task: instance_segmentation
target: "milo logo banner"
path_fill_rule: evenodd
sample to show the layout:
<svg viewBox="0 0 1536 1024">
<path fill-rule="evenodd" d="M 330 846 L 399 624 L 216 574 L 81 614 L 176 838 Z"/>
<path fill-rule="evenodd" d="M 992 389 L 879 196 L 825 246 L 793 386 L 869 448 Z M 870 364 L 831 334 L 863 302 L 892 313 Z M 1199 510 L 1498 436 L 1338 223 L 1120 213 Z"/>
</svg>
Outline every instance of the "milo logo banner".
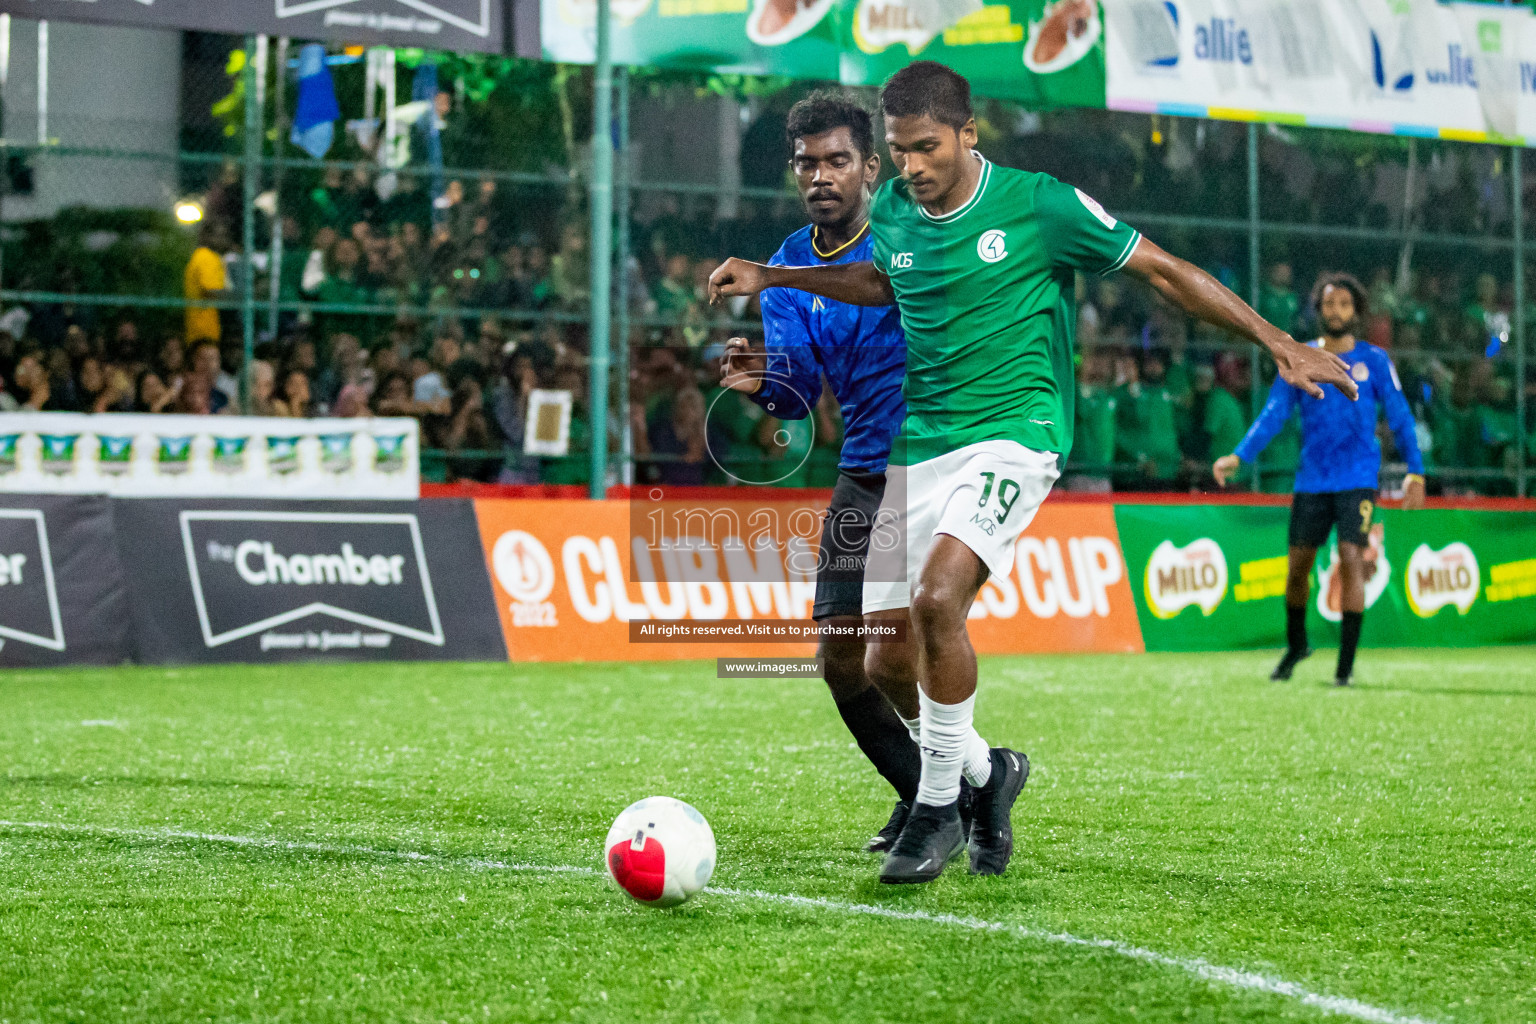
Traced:
<svg viewBox="0 0 1536 1024">
<path fill-rule="evenodd" d="M 1229 649 L 1272 645 L 1284 634 L 1283 597 L 1288 510 L 1282 507 L 1121 505 L 1114 512 L 1126 560 L 1133 575 L 1136 606 L 1147 650 Z"/>
<path fill-rule="evenodd" d="M 1455 646 L 1536 641 L 1536 513 L 1433 510 L 1411 512 L 1379 510 L 1367 541 L 1363 643 L 1376 646 Z M 1212 650 L 1283 645 L 1288 507 L 1119 505 L 1114 513 L 1126 561 L 1137 578 L 1136 605 L 1146 650 Z M 1309 632 L 1325 644 L 1336 638 L 1342 610 L 1338 547 L 1332 542 L 1319 552 L 1311 573 Z"/>
<path fill-rule="evenodd" d="M 225 416 L 185 416 L 128 414 L 14 413 L 0 416 L 0 493 L 102 494 L 121 497 L 207 496 L 212 497 L 412 499 L 419 495 L 419 428 L 411 418 L 374 418 L 307 420 Z"/>
<path fill-rule="evenodd" d="M 1104 12 L 1097 0 L 656 0 L 612 0 L 613 48 L 617 63 L 683 68 L 728 67 L 734 71 L 840 81 L 846 85 L 877 85 L 914 58 L 937 60 L 967 76 L 979 94 L 1017 99 L 1035 106 L 1076 105 L 1103 107 L 1105 102 Z M 594 58 L 596 0 L 541 0 L 541 30 L 545 59 L 590 64 Z"/>
<path fill-rule="evenodd" d="M 1390 512 L 1385 515 L 1386 552 L 1403 570 L 1387 583 L 1382 601 L 1366 618 L 1365 635 L 1372 643 L 1459 645 L 1531 641 L 1536 638 L 1536 514 L 1429 510 L 1414 513 Z M 1373 628 L 1372 615 L 1383 620 Z M 1377 614 L 1385 605 L 1391 613 Z"/>
</svg>

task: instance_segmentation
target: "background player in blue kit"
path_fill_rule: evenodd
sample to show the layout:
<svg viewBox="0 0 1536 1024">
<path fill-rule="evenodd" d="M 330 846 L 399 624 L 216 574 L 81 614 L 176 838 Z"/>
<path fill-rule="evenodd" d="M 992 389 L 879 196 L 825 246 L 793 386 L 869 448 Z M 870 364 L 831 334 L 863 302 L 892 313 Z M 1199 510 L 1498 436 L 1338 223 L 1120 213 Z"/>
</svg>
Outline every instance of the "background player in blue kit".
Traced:
<svg viewBox="0 0 1536 1024">
<path fill-rule="evenodd" d="M 887 458 L 905 412 L 902 390 L 907 347 L 895 306 L 854 306 L 782 287 L 761 293 L 766 351 L 753 352 L 745 338 L 730 339 L 722 369 L 722 385 L 746 393 L 767 412 L 781 420 L 805 418 L 817 404 L 825 378 L 840 405 L 845 427 L 837 480 L 821 534 L 813 619 L 853 626 L 861 622 L 864 567 L 872 522 L 884 494 Z M 869 112 L 835 92 L 816 92 L 797 103 L 788 114 L 786 132 L 792 152 L 791 163 L 811 224 L 788 237 L 770 262 L 775 265 L 808 266 L 869 261 L 872 245 L 868 222 L 869 195 L 880 169 Z M 889 822 L 867 845 L 871 852 L 884 852 L 898 835 L 917 791 L 922 762 L 911 731 L 919 715 L 912 682 L 890 687 L 890 700 L 866 671 L 864 640 L 823 640 L 819 650 L 826 681 L 842 718 L 862 750 L 900 797 Z M 892 699 L 911 705 L 893 708 Z"/>
<path fill-rule="evenodd" d="M 1284 426 L 1294 409 L 1300 408 L 1303 442 L 1290 523 L 1286 595 L 1287 618 L 1287 650 L 1270 678 L 1289 680 L 1297 663 L 1310 654 L 1305 624 L 1311 572 L 1318 549 L 1336 527 L 1342 583 L 1342 624 L 1335 685 L 1349 684 L 1365 611 L 1366 551 L 1376 502 L 1381 453 L 1375 426 L 1382 410 L 1409 471 L 1405 481 L 1405 508 L 1421 508 L 1424 500 L 1423 462 L 1416 438 L 1414 421 L 1393 363 L 1385 351 L 1354 336 L 1367 307 L 1366 291 L 1351 274 L 1334 273 L 1321 276 L 1310 298 L 1320 318 L 1324 336 L 1316 344 L 1344 359 L 1359 390 L 1359 401 L 1352 401 L 1332 386 L 1324 386 L 1323 398 L 1311 398 L 1277 377 L 1263 411 L 1233 453 L 1216 460 L 1212 470 L 1220 485 L 1246 461 L 1252 461 Z"/>
</svg>

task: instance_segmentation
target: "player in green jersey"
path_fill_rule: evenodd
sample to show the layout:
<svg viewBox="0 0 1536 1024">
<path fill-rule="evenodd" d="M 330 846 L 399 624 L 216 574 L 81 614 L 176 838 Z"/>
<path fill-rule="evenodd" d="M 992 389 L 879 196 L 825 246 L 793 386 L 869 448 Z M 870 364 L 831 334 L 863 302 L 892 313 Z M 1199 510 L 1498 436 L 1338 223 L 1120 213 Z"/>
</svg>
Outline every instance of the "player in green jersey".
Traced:
<svg viewBox="0 0 1536 1024">
<path fill-rule="evenodd" d="M 770 267 L 730 258 L 711 277 L 712 298 L 754 294 L 770 287 L 796 288 L 855 305 L 898 304 L 907 338 L 906 419 L 894 446 L 865 573 L 864 613 L 874 623 L 909 622 L 913 644 L 869 643 L 866 663 L 872 678 L 906 674 L 919 689 L 922 773 L 917 802 L 880 872 L 884 882 L 929 882 L 966 845 L 956 805 L 962 773 L 977 790 L 970 842 L 973 873 L 1001 874 L 1012 853 L 1011 808 L 1028 775 L 1028 762 L 1015 750 L 987 747 L 972 726 L 977 662 L 966 632 L 967 614 L 987 579 L 1011 572 L 1016 543 L 1052 486 L 1071 444 L 1074 273 L 1124 271 L 1152 285 L 1171 305 L 1267 349 L 1284 379 L 1317 398 L 1330 382 L 1353 398 L 1357 390 L 1340 358 L 1299 343 L 1268 323 L 1213 277 L 1147 241 L 1080 191 L 1043 174 L 995 166 L 977 151 L 969 83 L 935 61 L 919 61 L 895 73 L 881 92 L 887 145 L 902 176 L 883 185 L 871 203 L 874 261 L 821 267 Z"/>
</svg>

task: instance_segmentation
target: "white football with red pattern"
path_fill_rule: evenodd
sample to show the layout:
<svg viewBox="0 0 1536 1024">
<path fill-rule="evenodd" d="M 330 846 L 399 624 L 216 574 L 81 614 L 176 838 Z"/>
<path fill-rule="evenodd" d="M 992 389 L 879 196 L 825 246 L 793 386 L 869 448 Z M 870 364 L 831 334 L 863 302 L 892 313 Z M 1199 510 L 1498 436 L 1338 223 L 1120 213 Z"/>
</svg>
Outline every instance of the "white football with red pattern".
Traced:
<svg viewBox="0 0 1536 1024">
<path fill-rule="evenodd" d="M 638 902 L 657 907 L 670 907 L 680 904 L 704 888 L 712 874 L 716 856 L 715 840 L 709 824 L 693 806 L 669 797 L 649 797 L 632 804 L 620 813 L 609 830 L 605 844 L 605 861 L 609 874 L 622 890 Z"/>
</svg>

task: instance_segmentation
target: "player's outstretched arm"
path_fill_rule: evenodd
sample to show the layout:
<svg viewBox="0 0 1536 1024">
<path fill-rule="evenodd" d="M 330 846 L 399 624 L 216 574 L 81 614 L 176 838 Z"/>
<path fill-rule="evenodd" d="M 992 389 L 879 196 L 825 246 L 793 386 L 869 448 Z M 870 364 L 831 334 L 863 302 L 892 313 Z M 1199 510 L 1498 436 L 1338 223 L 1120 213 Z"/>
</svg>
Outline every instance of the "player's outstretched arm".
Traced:
<svg viewBox="0 0 1536 1024">
<path fill-rule="evenodd" d="M 1262 319 L 1250 306 L 1205 271 L 1164 251 L 1143 237 L 1123 270 L 1151 285 L 1169 302 L 1193 316 L 1246 339 L 1266 349 L 1277 364 L 1282 380 L 1316 398 L 1324 397 L 1320 384 L 1333 384 L 1353 400 L 1359 393 L 1343 359 L 1322 349 L 1303 345 Z"/>
<path fill-rule="evenodd" d="M 798 289 L 852 305 L 867 306 L 882 306 L 894 304 L 895 298 L 888 279 L 870 262 L 804 267 L 770 266 L 730 257 L 711 274 L 709 287 L 711 304 L 718 303 L 722 298 L 756 294 L 766 289 L 778 287 Z"/>
<path fill-rule="evenodd" d="M 1217 459 L 1213 465 L 1213 475 L 1219 486 L 1225 487 L 1227 478 L 1236 473 L 1243 461 L 1252 462 L 1285 426 L 1299 401 L 1297 389 L 1278 377 L 1272 385 L 1270 394 L 1259 416 L 1250 427 L 1234 451 Z"/>
<path fill-rule="evenodd" d="M 1386 364 L 1387 374 L 1373 376 L 1372 382 L 1381 396 L 1388 424 L 1393 433 L 1400 453 L 1407 462 L 1408 472 L 1404 480 L 1404 495 L 1403 508 L 1408 511 L 1424 508 L 1426 493 L 1423 457 L 1418 445 L 1415 418 L 1403 392 L 1398 374 L 1389 356 L 1381 352 L 1381 358 Z"/>
</svg>

